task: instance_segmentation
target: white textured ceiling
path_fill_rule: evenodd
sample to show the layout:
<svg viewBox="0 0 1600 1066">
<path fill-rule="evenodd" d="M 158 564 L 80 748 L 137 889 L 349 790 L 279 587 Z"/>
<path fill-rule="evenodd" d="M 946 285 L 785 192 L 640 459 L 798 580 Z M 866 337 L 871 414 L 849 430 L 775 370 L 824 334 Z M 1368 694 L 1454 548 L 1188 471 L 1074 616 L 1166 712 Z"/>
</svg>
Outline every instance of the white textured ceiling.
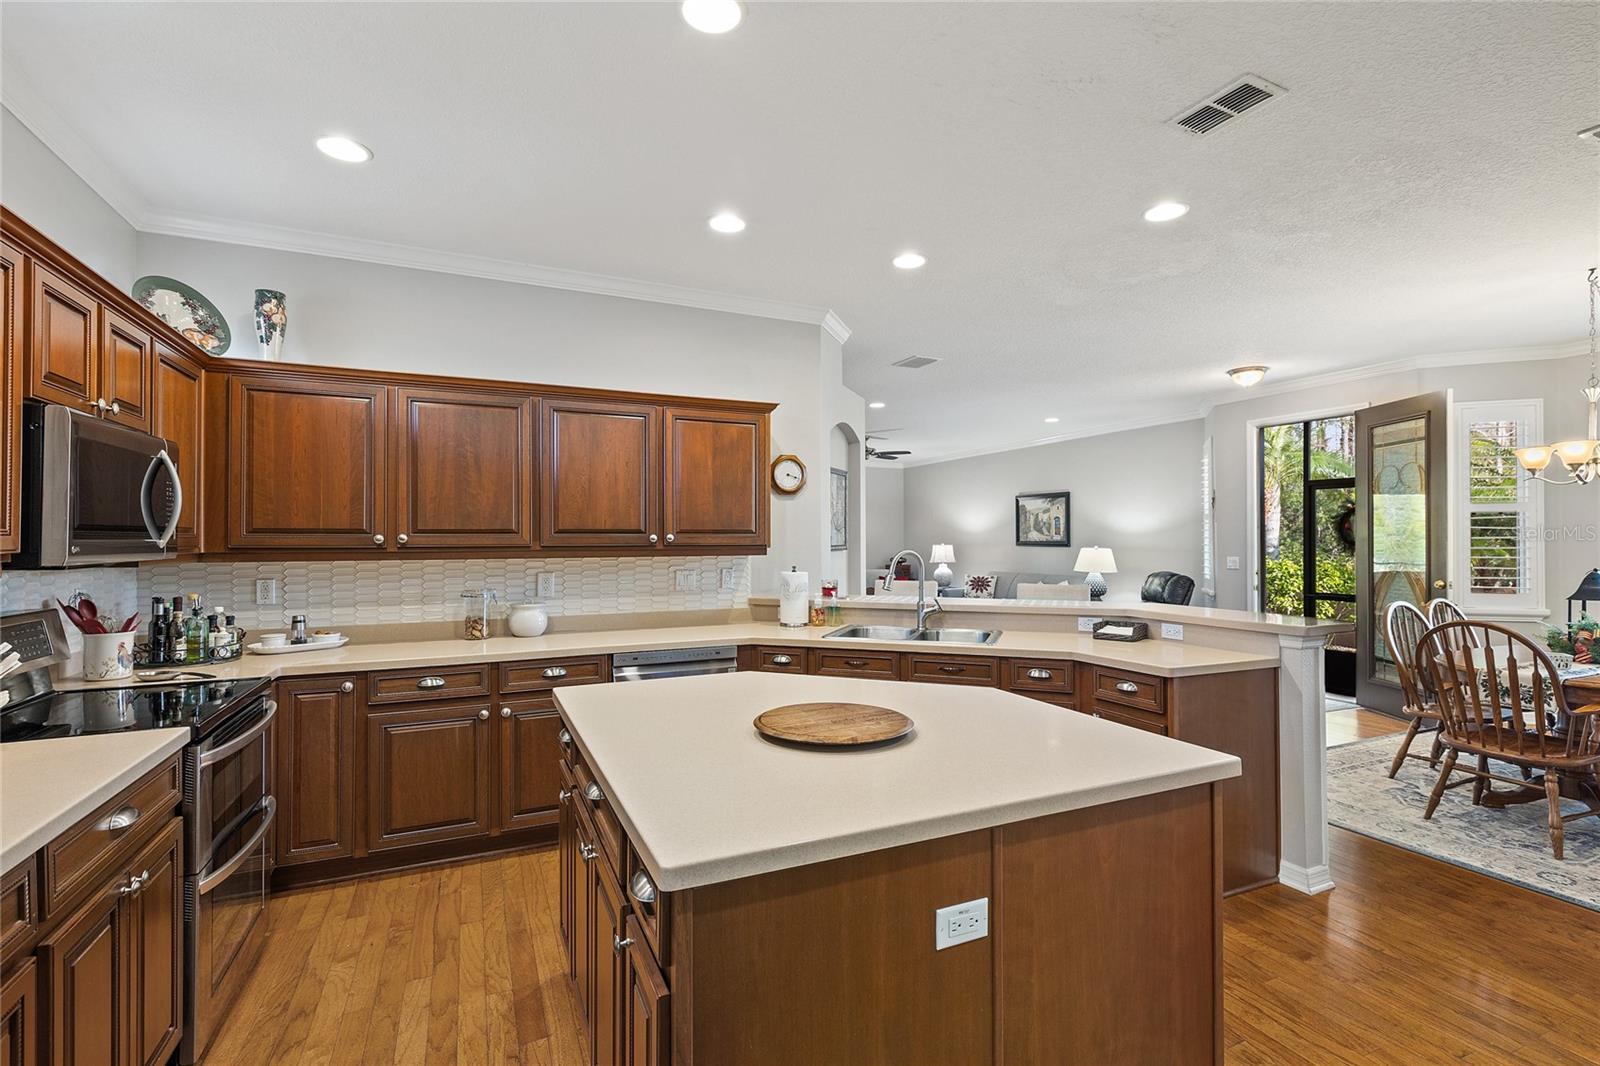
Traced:
<svg viewBox="0 0 1600 1066">
<path fill-rule="evenodd" d="M 1237 363 L 1270 363 L 1275 381 L 1417 355 L 1566 343 L 1586 333 L 1584 270 L 1600 256 L 1600 148 L 1573 135 L 1600 120 L 1600 6 L 1593 4 L 754 4 L 736 32 L 713 38 L 688 29 L 672 4 L 11 4 L 0 15 L 4 63 L 105 165 L 99 183 L 151 218 L 203 216 L 612 275 L 834 309 L 855 332 L 846 348 L 847 382 L 887 408 L 871 417 L 921 460 L 1194 411 L 1235 391 L 1220 372 Z M 1174 131 L 1164 120 L 1247 71 L 1287 87 L 1288 94 L 1205 139 Z M 376 150 L 368 167 L 338 167 L 311 150 L 313 136 L 346 130 Z M 704 218 L 724 206 L 744 214 L 750 229 L 732 240 L 708 233 Z M 1143 222 L 1143 208 L 1167 197 L 1193 204 L 1190 216 L 1162 227 Z M 893 270 L 889 257 L 911 246 L 930 257 L 919 272 Z M 918 372 L 888 366 L 909 354 L 942 360 Z"/>
</svg>

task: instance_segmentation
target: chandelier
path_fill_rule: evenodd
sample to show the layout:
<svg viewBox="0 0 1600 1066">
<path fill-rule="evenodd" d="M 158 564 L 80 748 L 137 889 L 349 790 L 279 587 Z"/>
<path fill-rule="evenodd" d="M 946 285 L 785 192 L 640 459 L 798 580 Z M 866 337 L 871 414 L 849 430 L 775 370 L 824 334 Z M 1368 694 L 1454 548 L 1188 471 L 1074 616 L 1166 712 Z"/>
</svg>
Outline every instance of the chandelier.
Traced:
<svg viewBox="0 0 1600 1066">
<path fill-rule="evenodd" d="M 1589 293 L 1589 334 L 1591 365 L 1590 374 L 1583 391 L 1588 403 L 1588 423 L 1587 438 L 1521 448 L 1515 452 L 1518 461 L 1532 479 L 1554 484 L 1587 484 L 1600 477 L 1600 423 L 1597 419 L 1597 405 L 1600 401 L 1600 378 L 1596 372 L 1597 350 L 1596 315 L 1597 298 L 1600 294 L 1600 268 L 1591 268 L 1588 273 Z M 1552 460 L 1558 461 L 1557 476 L 1550 476 L 1545 473 L 1551 466 Z"/>
</svg>

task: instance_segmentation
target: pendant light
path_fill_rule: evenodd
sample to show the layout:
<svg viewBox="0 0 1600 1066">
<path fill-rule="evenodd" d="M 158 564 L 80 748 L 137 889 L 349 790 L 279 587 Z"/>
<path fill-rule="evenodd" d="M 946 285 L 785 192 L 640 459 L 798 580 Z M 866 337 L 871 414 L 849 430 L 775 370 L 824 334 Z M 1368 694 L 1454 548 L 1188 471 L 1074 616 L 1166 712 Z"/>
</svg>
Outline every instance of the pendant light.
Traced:
<svg viewBox="0 0 1600 1066">
<path fill-rule="evenodd" d="M 1588 484 L 1600 477 L 1600 419 L 1597 415 L 1597 406 L 1600 402 L 1600 377 L 1596 371 L 1597 355 L 1596 307 L 1600 291 L 1600 268 L 1591 268 L 1588 273 L 1589 295 L 1589 333 L 1591 364 L 1590 374 L 1583 391 L 1588 403 L 1587 438 L 1519 448 L 1515 453 L 1520 464 L 1532 479 L 1554 484 Z M 1557 476 L 1546 475 L 1554 460 L 1559 464 L 1555 468 Z"/>
</svg>

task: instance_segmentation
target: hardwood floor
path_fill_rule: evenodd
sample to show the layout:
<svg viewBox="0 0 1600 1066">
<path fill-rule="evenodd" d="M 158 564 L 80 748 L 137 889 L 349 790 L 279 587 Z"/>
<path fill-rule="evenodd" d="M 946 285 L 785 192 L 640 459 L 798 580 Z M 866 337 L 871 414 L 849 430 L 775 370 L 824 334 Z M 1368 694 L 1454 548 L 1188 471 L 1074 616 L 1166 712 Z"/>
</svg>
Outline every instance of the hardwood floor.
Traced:
<svg viewBox="0 0 1600 1066">
<path fill-rule="evenodd" d="M 1471 1062 L 1555 1066 L 1600 1063 L 1590 973 L 1594 952 L 1574 956 L 1567 945 L 1600 943 L 1600 914 L 1339 830 L 1331 829 L 1335 891 L 1313 898 L 1273 886 L 1224 901 L 1226 1046 L 1228 1066 Z M 271 905 L 271 934 L 260 966 L 206 1060 L 208 1066 L 439 1063 L 583 1066 L 587 1056 L 557 932 L 557 855 L 551 848 L 277 895 Z M 1472 930 L 1473 936 L 1441 936 L 1440 929 Z"/>
<path fill-rule="evenodd" d="M 1391 716 L 1363 708 L 1357 707 L 1329 712 L 1326 716 L 1327 745 L 1331 747 L 1354 741 L 1405 731 L 1407 723 Z"/>
</svg>

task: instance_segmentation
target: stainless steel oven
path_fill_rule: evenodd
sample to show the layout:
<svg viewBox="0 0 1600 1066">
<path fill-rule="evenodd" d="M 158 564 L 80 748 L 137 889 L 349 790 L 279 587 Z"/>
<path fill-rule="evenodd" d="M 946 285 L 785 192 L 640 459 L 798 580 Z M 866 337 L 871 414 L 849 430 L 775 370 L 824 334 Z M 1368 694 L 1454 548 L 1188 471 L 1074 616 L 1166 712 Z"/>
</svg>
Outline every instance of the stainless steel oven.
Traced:
<svg viewBox="0 0 1600 1066">
<path fill-rule="evenodd" d="M 23 411 L 22 548 L 12 564 L 21 567 L 61 567 L 162 559 L 176 529 L 183 498 L 179 467 L 171 446 L 160 438 L 60 405 L 29 402 Z"/>
<path fill-rule="evenodd" d="M 185 888 L 187 1016 L 180 1059 L 187 1065 L 199 1060 L 253 967 L 266 934 L 271 862 L 271 829 L 278 804 L 271 793 L 270 727 L 278 705 L 264 692 L 239 711 L 229 713 L 219 728 L 186 749 L 184 793 L 188 863 Z"/>
</svg>

